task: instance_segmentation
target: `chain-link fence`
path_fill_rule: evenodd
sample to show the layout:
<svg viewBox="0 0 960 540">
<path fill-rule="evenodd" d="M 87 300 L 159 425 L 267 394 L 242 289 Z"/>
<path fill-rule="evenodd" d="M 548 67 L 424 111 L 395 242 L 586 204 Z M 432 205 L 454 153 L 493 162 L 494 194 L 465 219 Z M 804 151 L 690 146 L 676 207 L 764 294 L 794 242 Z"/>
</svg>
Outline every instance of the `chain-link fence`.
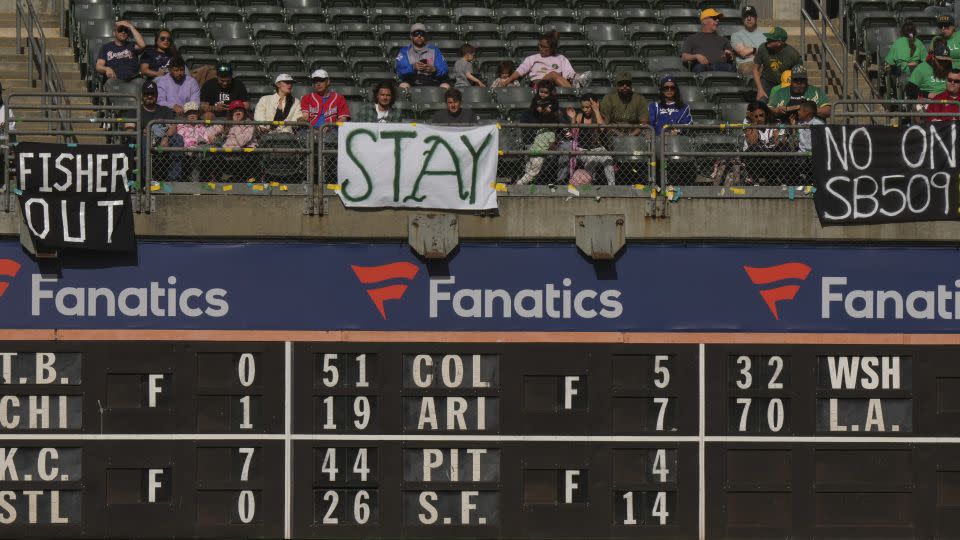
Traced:
<svg viewBox="0 0 960 540">
<path fill-rule="evenodd" d="M 665 126 L 660 141 L 660 173 L 663 186 L 799 186 L 812 184 L 811 134 L 809 125 L 795 126 L 761 126 L 745 124 L 722 124 L 718 125 L 689 125 Z"/>
<path fill-rule="evenodd" d="M 146 127 L 147 162 L 146 177 L 150 183 L 244 183 L 315 184 L 316 140 L 315 131 L 305 123 L 240 121 L 242 122 L 173 120 L 152 120 Z"/>
</svg>

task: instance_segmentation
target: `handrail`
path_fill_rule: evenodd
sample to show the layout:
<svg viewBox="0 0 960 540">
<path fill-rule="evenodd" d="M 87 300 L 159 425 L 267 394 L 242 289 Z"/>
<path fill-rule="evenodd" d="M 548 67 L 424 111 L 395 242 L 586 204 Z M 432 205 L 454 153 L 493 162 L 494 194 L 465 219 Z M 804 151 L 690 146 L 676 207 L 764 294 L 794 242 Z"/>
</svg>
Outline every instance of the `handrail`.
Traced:
<svg viewBox="0 0 960 540">
<path fill-rule="evenodd" d="M 47 106 L 43 113 L 45 118 L 49 118 L 51 109 L 56 112 L 60 131 L 68 132 L 73 130 L 67 127 L 69 120 L 64 114 L 63 105 L 69 105 L 71 101 L 65 96 L 56 96 L 65 93 L 65 87 L 62 76 L 52 56 L 47 53 L 46 45 L 47 41 L 43 29 L 31 0 L 16 0 L 16 29 L 17 49 L 20 54 L 27 53 L 28 80 L 33 83 L 35 69 L 39 74 L 39 81 L 43 104 Z M 63 17 L 62 0 L 57 0 L 56 4 L 59 11 L 61 30 L 63 27 Z M 22 29 L 26 27 L 26 50 L 24 50 Z M 53 129 L 53 122 L 48 122 L 48 129 Z M 69 136 L 73 139 L 68 142 L 76 142 L 76 137 Z"/>
</svg>

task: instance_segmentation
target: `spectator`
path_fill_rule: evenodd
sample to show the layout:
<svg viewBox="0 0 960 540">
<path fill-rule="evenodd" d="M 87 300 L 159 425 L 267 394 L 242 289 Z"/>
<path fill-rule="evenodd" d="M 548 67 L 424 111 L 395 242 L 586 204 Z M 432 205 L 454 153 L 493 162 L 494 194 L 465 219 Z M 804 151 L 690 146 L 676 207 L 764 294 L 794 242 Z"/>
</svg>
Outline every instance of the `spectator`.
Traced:
<svg viewBox="0 0 960 540">
<path fill-rule="evenodd" d="M 232 125 L 227 128 L 223 125 L 212 126 L 209 137 L 212 142 L 213 138 L 226 132 L 226 137 L 222 146 L 226 148 L 250 148 L 256 146 L 256 134 L 255 125 Z M 239 100 L 229 104 L 230 118 L 233 122 L 243 122 L 249 120 L 249 111 Z"/>
<path fill-rule="evenodd" d="M 906 97 L 911 100 L 932 98 L 946 90 L 946 79 L 951 67 L 950 52 L 945 42 L 938 37 L 932 43 L 931 50 L 925 62 L 917 66 L 912 72 L 904 89 Z"/>
<path fill-rule="evenodd" d="M 401 48 L 396 58 L 396 70 L 400 83 L 401 88 L 409 88 L 413 86 L 439 86 L 445 88 L 451 87 L 447 81 L 448 73 L 448 66 L 439 48 L 431 44 L 427 44 L 427 34 L 426 27 L 421 23 L 412 24 L 410 31 L 411 45 Z"/>
<path fill-rule="evenodd" d="M 279 74 L 275 79 L 276 93 L 262 97 L 258 102 L 254 114 L 254 120 L 261 122 L 296 122 L 301 120 L 303 112 L 300 100 L 292 95 L 294 78 L 288 74 Z M 289 126 L 276 126 L 275 131 L 288 133 L 293 132 Z M 261 126 L 260 131 L 270 131 L 271 127 Z"/>
<path fill-rule="evenodd" d="M 157 78 L 165 75 L 168 71 L 168 65 L 171 60 L 178 55 L 170 30 L 162 27 L 158 32 L 155 38 L 155 44 L 146 48 L 143 52 L 140 59 L 139 70 L 142 75 L 149 78 Z"/>
<path fill-rule="evenodd" d="M 625 71 L 616 73 L 614 79 L 616 90 L 608 93 L 602 100 L 600 104 L 600 113 L 608 124 L 649 124 L 648 101 L 641 95 L 633 92 L 631 74 Z M 632 130 L 630 135 L 639 135 L 641 131 L 639 127 Z"/>
<path fill-rule="evenodd" d="M 736 68 L 732 62 L 735 56 L 733 47 L 727 38 L 718 34 L 717 30 L 722 14 L 711 8 L 701 10 L 700 14 L 701 30 L 689 36 L 684 40 L 681 51 L 681 59 L 685 62 L 692 62 L 692 72 L 697 73 L 708 71 L 718 71 L 737 72 Z"/>
<path fill-rule="evenodd" d="M 767 41 L 762 31 L 758 29 L 758 19 L 756 7 L 749 5 L 742 9 L 743 29 L 733 33 L 731 40 L 736 56 L 736 66 L 739 73 L 744 76 L 752 76 L 755 53 Z"/>
<path fill-rule="evenodd" d="M 566 183 L 569 178 L 591 178 L 589 169 L 595 169 L 602 166 L 608 185 L 615 185 L 615 173 L 612 156 L 608 154 L 604 142 L 604 135 L 599 128 L 585 128 L 580 127 L 569 130 L 568 141 L 560 143 L 560 149 L 568 152 L 578 150 L 582 152 L 579 156 L 560 156 L 557 178 L 558 183 Z M 571 124 L 602 125 L 606 123 L 600 108 L 600 101 L 591 95 L 582 95 L 580 99 L 580 112 L 568 107 L 566 114 Z M 577 173 L 577 166 L 579 160 L 587 175 Z"/>
<path fill-rule="evenodd" d="M 240 100 L 245 102 L 249 99 L 247 91 L 242 81 L 234 79 L 232 65 L 224 63 L 219 63 L 216 68 L 216 78 L 206 81 L 200 89 L 200 106 L 205 119 L 226 118 L 228 111 L 228 106 L 232 101 Z"/>
<path fill-rule="evenodd" d="M 500 62 L 497 67 L 495 82 L 491 85 L 495 87 L 520 86 L 519 81 L 515 80 L 509 83 L 506 82 L 510 77 L 516 68 L 514 62 L 507 60 Z"/>
<path fill-rule="evenodd" d="M 927 48 L 920 40 L 916 39 L 916 27 L 914 23 L 908 22 L 902 25 L 900 31 L 901 36 L 892 43 L 885 60 L 886 68 L 892 77 L 909 76 L 914 69 L 923 62 L 927 55 Z"/>
<path fill-rule="evenodd" d="M 774 87 L 781 83 L 781 76 L 784 71 L 802 63 L 802 56 L 791 46 L 786 44 L 788 36 L 785 30 L 780 27 L 774 27 L 770 32 L 763 34 L 767 42 L 758 49 L 754 57 L 753 78 L 756 90 L 756 100 L 765 101 Z"/>
<path fill-rule="evenodd" d="M 684 103 L 680 95 L 677 84 L 672 77 L 667 76 L 661 79 L 658 100 L 649 104 L 649 117 L 656 134 L 660 135 L 665 125 L 683 125 L 692 123 L 692 117 L 689 106 Z"/>
<path fill-rule="evenodd" d="M 460 48 L 461 58 L 456 61 L 454 67 L 455 87 L 467 87 L 474 85 L 482 87 L 486 87 L 485 83 L 473 74 L 473 62 L 476 57 L 476 48 L 469 44 L 465 44 Z"/>
<path fill-rule="evenodd" d="M 361 122 L 397 123 L 402 121 L 400 112 L 393 106 L 396 99 L 396 89 L 391 81 L 382 81 L 375 86 L 372 92 L 372 103 L 364 104 L 358 113 L 356 120 Z"/>
<path fill-rule="evenodd" d="M 935 117 L 927 117 L 927 121 L 934 122 L 941 121 L 954 122 L 960 120 L 960 102 L 960 69 L 952 68 L 946 78 L 946 90 L 932 97 L 935 102 L 928 105 L 926 111 L 929 113 L 938 113 L 945 114 L 945 116 Z"/>
<path fill-rule="evenodd" d="M 156 124 L 150 128 L 149 123 L 154 120 L 171 120 L 177 117 L 171 108 L 159 104 L 158 95 L 158 84 L 154 81 L 145 81 L 141 89 L 140 126 L 146 136 L 153 136 L 157 139 L 174 134 L 176 126 L 174 123 L 166 124 Z M 132 121 L 123 125 L 126 130 L 136 130 L 138 125 Z"/>
<path fill-rule="evenodd" d="M 476 114 L 468 108 L 462 107 L 462 95 L 461 91 L 455 88 L 450 88 L 445 92 L 444 97 L 446 105 L 446 109 L 437 111 L 431 116 L 431 124 L 477 124 L 479 120 Z"/>
<path fill-rule="evenodd" d="M 178 116 L 183 115 L 183 105 L 188 102 L 200 103 L 200 89 L 196 79 L 187 75 L 185 62 L 180 56 L 174 56 L 168 64 L 169 69 L 168 73 L 156 79 L 156 86 L 159 92 L 157 103 L 162 106 L 171 108 Z"/>
<path fill-rule="evenodd" d="M 522 130 L 522 142 L 531 154 L 525 164 L 524 173 L 517 182 L 518 186 L 528 184 L 538 177 L 546 158 L 539 154 L 556 148 L 558 140 L 558 127 L 544 127 L 537 130 Z M 555 86 L 552 81 L 544 80 L 539 85 L 530 106 L 519 118 L 520 123 L 536 123 L 557 124 L 566 123 L 567 116 L 560 113 L 558 100 L 555 91 Z"/>
<path fill-rule="evenodd" d="M 782 130 L 775 127 L 747 127 L 744 131 L 744 139 L 743 150 L 747 152 L 780 152 L 788 150 L 788 137 Z M 740 183 L 747 184 L 757 183 L 756 179 L 766 176 L 770 181 L 771 172 L 777 169 L 782 163 L 768 157 L 756 158 L 751 157 L 742 159 L 744 169 Z M 763 101 L 754 101 L 748 105 L 746 119 L 746 123 L 752 126 L 770 126 L 776 122 L 774 114 Z"/>
<path fill-rule="evenodd" d="M 311 126 L 318 128 L 324 124 L 350 120 L 351 116 L 345 97 L 330 89 L 331 84 L 328 72 L 322 69 L 317 69 L 310 75 L 314 86 L 314 91 L 304 96 L 301 100 L 301 117 L 306 119 Z"/>
<path fill-rule="evenodd" d="M 104 92 L 119 93 L 135 94 L 139 85 L 132 80 L 139 76 L 139 65 L 137 59 L 145 44 L 142 36 L 129 21 L 121 20 L 114 23 L 114 40 L 104 44 L 100 49 L 96 63 L 95 70 L 105 76 Z M 127 42 L 132 35 L 134 43 Z"/>
<path fill-rule="evenodd" d="M 814 101 L 818 106 L 817 115 L 821 118 L 828 118 L 831 113 L 831 108 L 826 91 L 816 86 L 808 84 L 807 72 L 804 66 L 800 65 L 794 67 L 791 71 L 790 83 L 789 88 L 778 87 L 772 91 L 769 100 L 768 105 L 776 116 L 778 121 L 783 122 L 793 121 L 799 104 L 804 101 Z"/>
<path fill-rule="evenodd" d="M 565 87 L 571 87 L 576 74 L 568 59 L 557 52 L 559 40 L 559 33 L 555 30 L 550 33 L 541 35 L 538 41 L 538 53 L 526 57 L 511 75 L 506 79 L 497 79 L 493 85 L 500 87 L 511 85 L 521 77 L 528 76 L 535 88 L 542 81 L 550 81 L 554 86 Z"/>
<path fill-rule="evenodd" d="M 818 105 L 815 101 L 806 100 L 799 103 L 796 117 L 795 124 L 799 126 L 811 126 L 824 125 L 824 121 L 817 117 Z M 812 133 L 810 128 L 798 129 L 798 143 L 799 151 L 804 152 L 808 152 L 812 151 Z M 960 90 L 960 84 L 958 84 L 958 90 Z"/>
<path fill-rule="evenodd" d="M 205 126 L 201 124 L 188 124 L 182 123 L 176 125 L 176 133 L 160 141 L 162 146 L 185 148 L 193 148 L 212 143 L 219 131 L 217 126 Z M 171 181 L 190 181 L 195 175 L 195 167 L 197 156 L 184 153 L 175 153 L 172 157 L 167 178 Z M 194 102 L 189 102 L 184 105 L 184 111 L 187 121 L 192 122 L 198 121 L 200 117 L 200 105 Z M 182 177 L 185 170 L 187 178 Z"/>
<path fill-rule="evenodd" d="M 937 24 L 941 31 L 941 35 L 934 38 L 931 42 L 930 48 L 932 50 L 935 42 L 942 39 L 945 43 L 949 51 L 949 56 L 952 63 L 952 67 L 960 67 L 960 34 L 956 32 L 955 20 L 952 15 L 942 14 L 937 17 Z"/>
<path fill-rule="evenodd" d="M 3 100 L 2 93 L 2 85 L 0 85 L 0 140 L 6 141 L 6 137 L 9 130 L 16 130 L 16 123 L 14 120 L 14 115 L 11 108 L 9 111 Z M 5 126 L 7 118 L 7 114 L 9 114 L 10 120 L 9 124 Z"/>
</svg>

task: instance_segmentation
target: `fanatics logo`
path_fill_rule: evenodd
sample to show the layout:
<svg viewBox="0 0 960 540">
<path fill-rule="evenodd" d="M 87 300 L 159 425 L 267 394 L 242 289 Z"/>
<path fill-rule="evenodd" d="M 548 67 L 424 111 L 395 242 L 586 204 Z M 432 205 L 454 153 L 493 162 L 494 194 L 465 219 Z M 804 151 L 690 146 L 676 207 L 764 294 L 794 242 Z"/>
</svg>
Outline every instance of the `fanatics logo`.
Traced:
<svg viewBox="0 0 960 540">
<path fill-rule="evenodd" d="M 10 259 L 0 259 L 0 276 L 15 277 L 22 266 L 17 262 Z M 0 282 L 0 298 L 4 295 L 9 285 L 9 282 Z"/>
<path fill-rule="evenodd" d="M 351 265 L 352 270 L 361 284 L 368 285 L 381 283 L 386 281 L 399 279 L 407 281 L 411 281 L 419 271 L 419 267 L 409 262 L 396 262 L 378 266 L 367 267 Z M 408 285 L 401 283 L 368 289 L 367 292 L 384 321 L 388 319 L 383 302 L 390 300 L 400 300 L 407 290 Z"/>
<path fill-rule="evenodd" d="M 812 270 L 808 265 L 797 262 L 790 262 L 770 267 L 753 267 L 747 266 L 743 267 L 749 278 L 754 285 L 763 285 L 774 284 L 789 279 L 804 281 Z M 777 302 L 793 300 L 799 290 L 800 286 L 796 284 L 788 284 L 771 288 L 758 290 L 761 296 L 775 319 L 779 321 Z"/>
</svg>

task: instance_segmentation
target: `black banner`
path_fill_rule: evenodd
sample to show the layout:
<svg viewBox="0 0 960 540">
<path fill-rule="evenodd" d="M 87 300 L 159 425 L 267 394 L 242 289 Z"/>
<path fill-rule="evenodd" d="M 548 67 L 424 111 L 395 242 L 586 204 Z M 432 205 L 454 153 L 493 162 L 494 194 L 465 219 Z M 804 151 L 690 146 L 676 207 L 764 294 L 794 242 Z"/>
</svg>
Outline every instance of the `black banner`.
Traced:
<svg viewBox="0 0 960 540">
<path fill-rule="evenodd" d="M 35 245 L 40 249 L 74 248 L 113 251 L 132 251 L 136 247 L 129 183 L 135 179 L 136 160 L 133 148 L 120 145 L 72 145 L 36 143 L 22 143 L 17 146 L 16 165 L 20 192 L 18 196 L 23 217 Z"/>
<path fill-rule="evenodd" d="M 855 126 L 826 126 L 812 130 L 816 185 L 815 203 L 821 225 L 862 224 L 948 220 L 960 219 L 958 196 L 957 124 L 953 122 L 936 122 L 899 128 Z"/>
</svg>

